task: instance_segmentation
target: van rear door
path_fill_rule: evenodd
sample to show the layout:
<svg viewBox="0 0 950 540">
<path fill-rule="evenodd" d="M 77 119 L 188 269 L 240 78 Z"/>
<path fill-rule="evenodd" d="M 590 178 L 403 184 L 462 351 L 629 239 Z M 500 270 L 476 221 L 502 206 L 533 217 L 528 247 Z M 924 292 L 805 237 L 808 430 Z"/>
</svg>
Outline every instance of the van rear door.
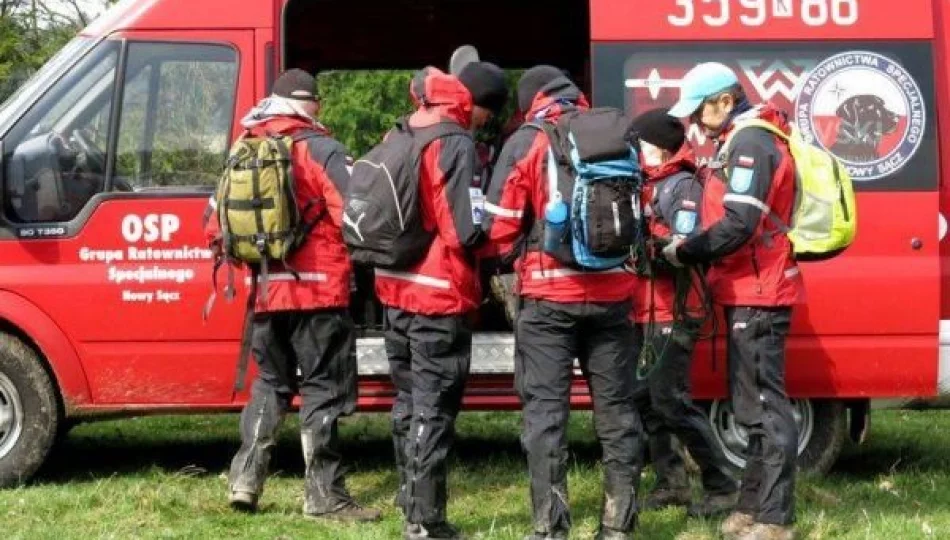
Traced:
<svg viewBox="0 0 950 540">
<path fill-rule="evenodd" d="M 833 152 L 848 166 L 857 188 L 859 229 L 856 242 L 845 254 L 825 263 L 802 263 L 809 303 L 798 307 L 789 344 L 788 381 L 791 394 L 802 397 L 851 396 L 884 397 L 932 395 L 936 390 L 939 300 L 938 215 L 938 131 L 935 94 L 934 27 L 931 0 L 904 0 L 896 17 L 893 0 L 678 0 L 671 2 L 592 0 L 594 99 L 598 104 L 625 107 L 630 115 L 676 102 L 680 77 L 697 62 L 720 61 L 734 68 L 753 102 L 770 101 L 789 113 L 789 117 L 811 141 Z M 722 370 L 716 375 L 709 360 L 696 363 L 697 395 L 718 398 L 724 393 Z M 695 127 L 689 137 L 707 159 L 712 153 L 712 143 Z"/>
</svg>

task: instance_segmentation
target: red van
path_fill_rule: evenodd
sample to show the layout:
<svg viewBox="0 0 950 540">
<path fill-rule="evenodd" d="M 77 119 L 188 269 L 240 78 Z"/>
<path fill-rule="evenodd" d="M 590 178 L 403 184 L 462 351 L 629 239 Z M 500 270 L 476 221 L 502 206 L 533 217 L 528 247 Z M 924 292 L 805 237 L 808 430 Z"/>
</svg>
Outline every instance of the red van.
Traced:
<svg viewBox="0 0 950 540">
<path fill-rule="evenodd" d="M 0 108 L 0 487 L 28 479 L 42 463 L 58 434 L 80 420 L 155 412 L 234 411 L 247 397 L 231 393 L 244 302 L 219 302 L 208 323 L 202 323 L 201 308 L 211 289 L 211 255 L 202 242 L 201 217 L 230 140 L 238 134 L 237 118 L 263 96 L 280 70 L 408 69 L 444 64 L 456 45 L 474 43 L 483 57 L 513 69 L 550 62 L 569 70 L 597 104 L 624 107 L 630 115 L 675 101 L 680 76 L 695 63 L 714 59 L 735 67 L 753 99 L 779 103 L 809 139 L 837 154 L 848 166 L 858 189 L 860 230 L 854 247 L 832 261 L 802 265 L 810 302 L 797 310 L 789 345 L 788 384 L 796 403 L 802 465 L 823 471 L 833 463 L 849 432 L 856 439 L 864 435 L 871 401 L 934 398 L 947 386 L 950 338 L 950 295 L 944 211 L 950 207 L 950 190 L 939 174 L 950 167 L 950 151 L 940 152 L 937 141 L 950 138 L 949 10 L 940 0 L 904 0 L 897 18 L 891 0 L 398 0 L 245 0 L 124 0 L 85 29 Z M 496 331 L 476 334 L 468 408 L 515 409 L 511 334 Z M 709 405 L 716 433 L 732 462 L 740 466 L 747 436 L 735 426 L 725 391 L 724 339 L 702 344 L 694 368 L 696 397 Z M 359 340 L 360 407 L 370 412 L 387 410 L 392 396 L 381 338 L 369 332 Z M 590 406 L 585 385 L 578 379 L 573 397 L 576 407 Z M 693 142 L 709 151 L 709 142 L 692 129 Z"/>
</svg>

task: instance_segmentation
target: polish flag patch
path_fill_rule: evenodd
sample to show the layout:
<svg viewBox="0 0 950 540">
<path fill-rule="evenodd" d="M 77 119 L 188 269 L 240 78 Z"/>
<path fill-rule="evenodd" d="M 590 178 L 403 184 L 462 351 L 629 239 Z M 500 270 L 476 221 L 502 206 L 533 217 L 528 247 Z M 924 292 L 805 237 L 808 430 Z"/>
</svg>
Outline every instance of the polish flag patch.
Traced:
<svg viewBox="0 0 950 540">
<path fill-rule="evenodd" d="M 685 200 L 681 202 L 684 209 L 689 209 L 691 210 L 696 208 L 696 203 L 693 201 L 689 200 Z"/>
<path fill-rule="evenodd" d="M 755 161 L 753 157 L 742 155 L 738 156 L 737 165 L 739 166 L 749 168 L 753 167 Z"/>
</svg>

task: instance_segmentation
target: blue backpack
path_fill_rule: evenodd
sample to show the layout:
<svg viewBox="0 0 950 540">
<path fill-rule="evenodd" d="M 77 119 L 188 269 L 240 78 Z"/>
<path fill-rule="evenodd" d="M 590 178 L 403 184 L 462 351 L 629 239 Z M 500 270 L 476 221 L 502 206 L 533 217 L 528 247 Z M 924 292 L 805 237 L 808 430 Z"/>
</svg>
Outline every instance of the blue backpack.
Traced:
<svg viewBox="0 0 950 540">
<path fill-rule="evenodd" d="M 645 229 L 640 210 L 640 197 L 643 179 L 636 147 L 627 140 L 628 121 L 620 110 L 613 108 L 598 108 L 589 110 L 569 112 L 561 116 L 556 124 L 540 121 L 533 126 L 545 132 L 551 144 L 547 162 L 548 200 L 544 214 L 537 222 L 544 228 L 540 237 L 542 249 L 564 265 L 582 270 L 600 271 L 622 266 L 630 257 L 632 249 Z"/>
</svg>

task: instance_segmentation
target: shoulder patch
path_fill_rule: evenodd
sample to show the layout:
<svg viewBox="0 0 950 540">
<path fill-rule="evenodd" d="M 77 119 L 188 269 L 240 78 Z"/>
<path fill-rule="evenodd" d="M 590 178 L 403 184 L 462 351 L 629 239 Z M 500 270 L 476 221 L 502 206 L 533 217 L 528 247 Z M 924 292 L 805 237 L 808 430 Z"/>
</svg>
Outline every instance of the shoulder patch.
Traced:
<svg viewBox="0 0 950 540">
<path fill-rule="evenodd" d="M 676 233 L 686 235 L 692 233 L 695 228 L 697 219 L 697 214 L 695 211 L 681 210 L 676 212 L 674 223 L 674 229 Z"/>
<path fill-rule="evenodd" d="M 729 188 L 736 193 L 744 193 L 749 191 L 753 183 L 755 174 L 754 169 L 740 166 L 735 166 L 730 175 Z"/>
<path fill-rule="evenodd" d="M 754 157 L 744 155 L 740 155 L 737 160 L 737 165 L 743 167 L 750 168 L 754 166 L 755 162 Z"/>
</svg>

